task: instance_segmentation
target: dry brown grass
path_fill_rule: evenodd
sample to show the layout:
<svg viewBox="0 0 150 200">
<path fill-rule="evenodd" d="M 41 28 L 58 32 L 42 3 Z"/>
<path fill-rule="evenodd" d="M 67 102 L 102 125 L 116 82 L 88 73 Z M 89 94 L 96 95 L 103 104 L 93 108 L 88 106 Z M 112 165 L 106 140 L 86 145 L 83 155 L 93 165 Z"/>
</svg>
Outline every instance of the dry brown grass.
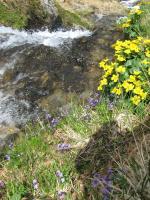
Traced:
<svg viewBox="0 0 150 200">
<path fill-rule="evenodd" d="M 120 1 L 114 0 L 82 0 L 64 0 L 56 0 L 65 8 L 71 10 L 78 10 L 91 9 L 95 10 L 100 13 L 106 15 L 114 15 L 112 14 L 119 15 L 123 15 L 121 14 L 125 13 L 125 8 L 118 2 Z"/>
</svg>

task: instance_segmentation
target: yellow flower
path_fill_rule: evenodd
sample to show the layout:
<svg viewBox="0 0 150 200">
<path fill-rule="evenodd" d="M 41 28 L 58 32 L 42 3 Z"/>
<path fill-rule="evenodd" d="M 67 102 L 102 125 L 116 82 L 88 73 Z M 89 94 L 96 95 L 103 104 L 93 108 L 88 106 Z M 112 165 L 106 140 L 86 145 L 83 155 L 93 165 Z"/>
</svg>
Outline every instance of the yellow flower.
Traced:
<svg viewBox="0 0 150 200">
<path fill-rule="evenodd" d="M 122 56 L 118 55 L 117 58 L 118 61 L 122 61 L 120 62 L 127 60 Z"/>
<path fill-rule="evenodd" d="M 138 75 L 142 72 L 138 71 L 134 71 L 133 73 L 134 75 Z"/>
<path fill-rule="evenodd" d="M 139 52 L 140 50 L 138 46 L 136 45 L 138 44 L 132 43 L 131 43 L 129 47 L 131 51 Z"/>
<path fill-rule="evenodd" d="M 112 74 L 113 68 L 112 66 L 109 66 L 109 68 L 105 73 L 104 77 L 107 77 Z"/>
<path fill-rule="evenodd" d="M 143 93 L 145 92 L 141 93 L 140 95 L 142 99 L 142 100 L 146 99 L 148 93 L 147 92 Z"/>
<path fill-rule="evenodd" d="M 143 89 L 139 86 L 140 87 L 136 87 L 133 91 L 134 93 L 139 95 L 143 93 Z"/>
<path fill-rule="evenodd" d="M 122 85 L 126 92 L 128 92 L 134 89 L 134 85 L 130 83 L 129 84 L 127 80 L 125 81 L 124 81 Z"/>
<path fill-rule="evenodd" d="M 102 85 L 107 85 L 108 83 L 107 79 L 105 78 L 103 78 L 100 82 L 101 85 L 104 86 Z"/>
<path fill-rule="evenodd" d="M 145 54 L 149 59 L 150 57 L 150 51 L 148 49 L 145 53 Z"/>
<path fill-rule="evenodd" d="M 129 81 L 130 82 L 134 82 L 132 83 L 136 82 L 136 77 L 134 75 L 130 75 L 129 78 L 128 82 Z"/>
<path fill-rule="evenodd" d="M 124 52 L 127 54 L 130 54 L 131 52 L 131 50 L 130 49 L 126 49 Z"/>
<path fill-rule="evenodd" d="M 150 62 L 145 59 L 141 62 L 141 63 L 145 65 L 149 64 Z"/>
<path fill-rule="evenodd" d="M 126 28 L 130 27 L 130 23 L 127 22 L 127 23 L 122 24 L 122 28 Z"/>
<path fill-rule="evenodd" d="M 141 36 L 137 37 L 137 40 L 141 42 L 143 39 L 143 37 L 139 37 Z"/>
<path fill-rule="evenodd" d="M 114 87 L 112 91 L 111 92 L 118 95 L 121 95 L 122 91 L 122 89 L 120 88 Z"/>
<path fill-rule="evenodd" d="M 103 60 L 99 63 L 99 66 L 103 68 L 103 66 L 104 68 L 107 61 L 108 63 L 108 58 L 107 58 Z"/>
<path fill-rule="evenodd" d="M 117 82 L 119 78 L 119 77 L 118 73 L 117 75 L 113 75 L 111 78 L 112 81 Z"/>
<path fill-rule="evenodd" d="M 143 11 L 141 10 L 136 10 L 135 13 L 139 15 L 143 13 Z"/>
<path fill-rule="evenodd" d="M 137 80 L 139 81 L 135 81 L 134 84 L 136 86 L 141 86 L 142 85 L 141 81 Z"/>
<path fill-rule="evenodd" d="M 146 39 L 144 40 L 144 44 L 148 45 L 147 44 L 149 45 L 150 43 L 150 39 Z"/>
<path fill-rule="evenodd" d="M 101 85 L 99 85 L 97 89 L 101 91 L 102 89 L 103 91 L 103 86 Z"/>
<path fill-rule="evenodd" d="M 121 66 L 119 66 L 118 68 L 117 66 L 116 72 L 120 73 L 124 73 L 125 71 L 125 67 Z"/>
<path fill-rule="evenodd" d="M 133 103 L 133 104 L 138 105 L 139 104 L 141 100 L 140 96 L 136 95 L 132 97 L 131 100 Z"/>
</svg>

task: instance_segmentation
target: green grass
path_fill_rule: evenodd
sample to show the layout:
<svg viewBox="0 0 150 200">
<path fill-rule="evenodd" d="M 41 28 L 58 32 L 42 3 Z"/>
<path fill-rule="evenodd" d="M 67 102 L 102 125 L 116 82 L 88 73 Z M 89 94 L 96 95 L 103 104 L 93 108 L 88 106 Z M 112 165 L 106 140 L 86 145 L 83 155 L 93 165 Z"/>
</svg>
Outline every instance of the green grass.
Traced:
<svg viewBox="0 0 150 200">
<path fill-rule="evenodd" d="M 14 9 L 11 9 L 5 6 L 4 4 L 0 3 L 0 23 L 8 26 L 12 26 L 14 28 L 20 29 L 25 27 L 27 23 L 27 17 L 25 15 L 21 14 L 22 13 L 18 10 L 16 8 L 15 12 Z"/>
<path fill-rule="evenodd" d="M 142 10 L 144 10 L 144 12 L 141 18 L 140 23 L 141 28 L 140 29 L 140 35 L 144 36 L 148 38 L 150 38 L 150 4 L 145 4 L 147 5 L 142 5 Z"/>
<path fill-rule="evenodd" d="M 7 154 L 10 155 L 10 161 L 1 160 L 1 167 L 0 180 L 3 180 L 6 184 L 6 191 L 3 191 L 3 200 L 19 200 L 24 197 L 41 199 L 50 198 L 56 198 L 57 192 L 61 190 L 66 192 L 66 199 L 71 200 L 73 194 L 80 199 L 86 199 L 83 196 L 84 192 L 81 190 L 82 180 L 79 173 L 76 168 L 76 159 L 79 152 L 82 148 L 88 144 L 89 140 L 95 132 L 100 129 L 103 124 L 111 124 L 114 118 L 116 110 L 121 112 L 129 107 L 128 103 L 121 103 L 114 107 L 114 111 L 109 110 L 107 99 L 102 99 L 100 104 L 93 108 L 87 110 L 82 106 L 73 104 L 71 113 L 63 119 L 57 127 L 55 131 L 52 131 L 49 127 L 46 122 L 38 121 L 35 125 L 31 124 L 28 124 L 25 129 L 26 134 L 17 140 L 13 149 L 7 149 L 3 155 Z M 88 191 L 93 193 L 95 200 L 99 198 L 96 191 L 93 191 L 91 184 L 91 175 L 86 176 L 86 172 L 93 170 L 95 163 L 92 165 L 85 162 L 83 168 L 83 176 L 87 177 L 83 184 L 88 184 Z M 57 145 L 64 142 L 72 145 L 72 149 L 63 153 L 57 150 Z M 65 183 L 60 183 L 55 174 L 58 169 L 63 173 L 65 179 Z M 93 156 L 97 154 L 103 157 L 100 146 L 101 140 L 99 137 L 99 143 L 95 147 Z M 34 191 L 32 183 L 34 179 L 37 179 L 39 184 L 39 191 Z M 90 116 L 90 120 L 85 120 L 84 117 L 88 113 Z"/>
</svg>

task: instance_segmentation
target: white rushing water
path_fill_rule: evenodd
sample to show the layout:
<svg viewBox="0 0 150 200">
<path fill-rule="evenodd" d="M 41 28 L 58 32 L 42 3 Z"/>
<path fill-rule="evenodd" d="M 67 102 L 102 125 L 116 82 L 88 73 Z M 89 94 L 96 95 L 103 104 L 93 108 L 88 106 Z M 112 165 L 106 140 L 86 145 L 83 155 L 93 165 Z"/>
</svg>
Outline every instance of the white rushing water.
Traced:
<svg viewBox="0 0 150 200">
<path fill-rule="evenodd" d="M 61 30 L 53 32 L 49 32 L 49 30 L 48 29 L 43 31 L 35 31 L 31 33 L 26 31 L 21 31 L 10 28 L 11 27 L 0 26 L 0 48 L 2 49 L 11 48 L 16 46 L 20 46 L 26 44 L 31 44 L 38 45 L 42 44 L 46 46 L 57 47 L 60 45 L 61 45 L 66 41 L 71 40 L 85 36 L 87 37 L 91 35 L 91 32 L 87 30 L 73 30 L 65 31 Z"/>
<path fill-rule="evenodd" d="M 121 3 L 129 8 L 131 8 L 137 3 L 141 1 L 139 0 L 125 0 L 121 1 Z"/>
</svg>

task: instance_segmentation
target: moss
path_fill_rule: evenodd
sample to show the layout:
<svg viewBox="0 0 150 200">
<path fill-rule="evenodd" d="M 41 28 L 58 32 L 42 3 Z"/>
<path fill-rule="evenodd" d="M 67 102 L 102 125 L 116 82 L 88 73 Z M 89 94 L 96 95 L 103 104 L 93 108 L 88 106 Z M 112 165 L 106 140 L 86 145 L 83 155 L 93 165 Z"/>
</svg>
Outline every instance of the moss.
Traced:
<svg viewBox="0 0 150 200">
<path fill-rule="evenodd" d="M 90 29 L 92 28 L 92 24 L 87 21 L 86 19 L 82 19 L 80 15 L 76 13 L 74 13 L 68 10 L 66 10 L 62 7 L 56 2 L 56 6 L 58 10 L 58 12 L 60 16 L 62 19 L 64 25 L 68 26 L 77 25 Z"/>
<path fill-rule="evenodd" d="M 4 5 L 5 4 L 0 3 L 0 23 L 8 26 L 13 26 L 11 27 L 20 29 L 26 26 L 27 22 L 27 16 L 24 15 L 18 10 L 11 9 Z"/>
</svg>

